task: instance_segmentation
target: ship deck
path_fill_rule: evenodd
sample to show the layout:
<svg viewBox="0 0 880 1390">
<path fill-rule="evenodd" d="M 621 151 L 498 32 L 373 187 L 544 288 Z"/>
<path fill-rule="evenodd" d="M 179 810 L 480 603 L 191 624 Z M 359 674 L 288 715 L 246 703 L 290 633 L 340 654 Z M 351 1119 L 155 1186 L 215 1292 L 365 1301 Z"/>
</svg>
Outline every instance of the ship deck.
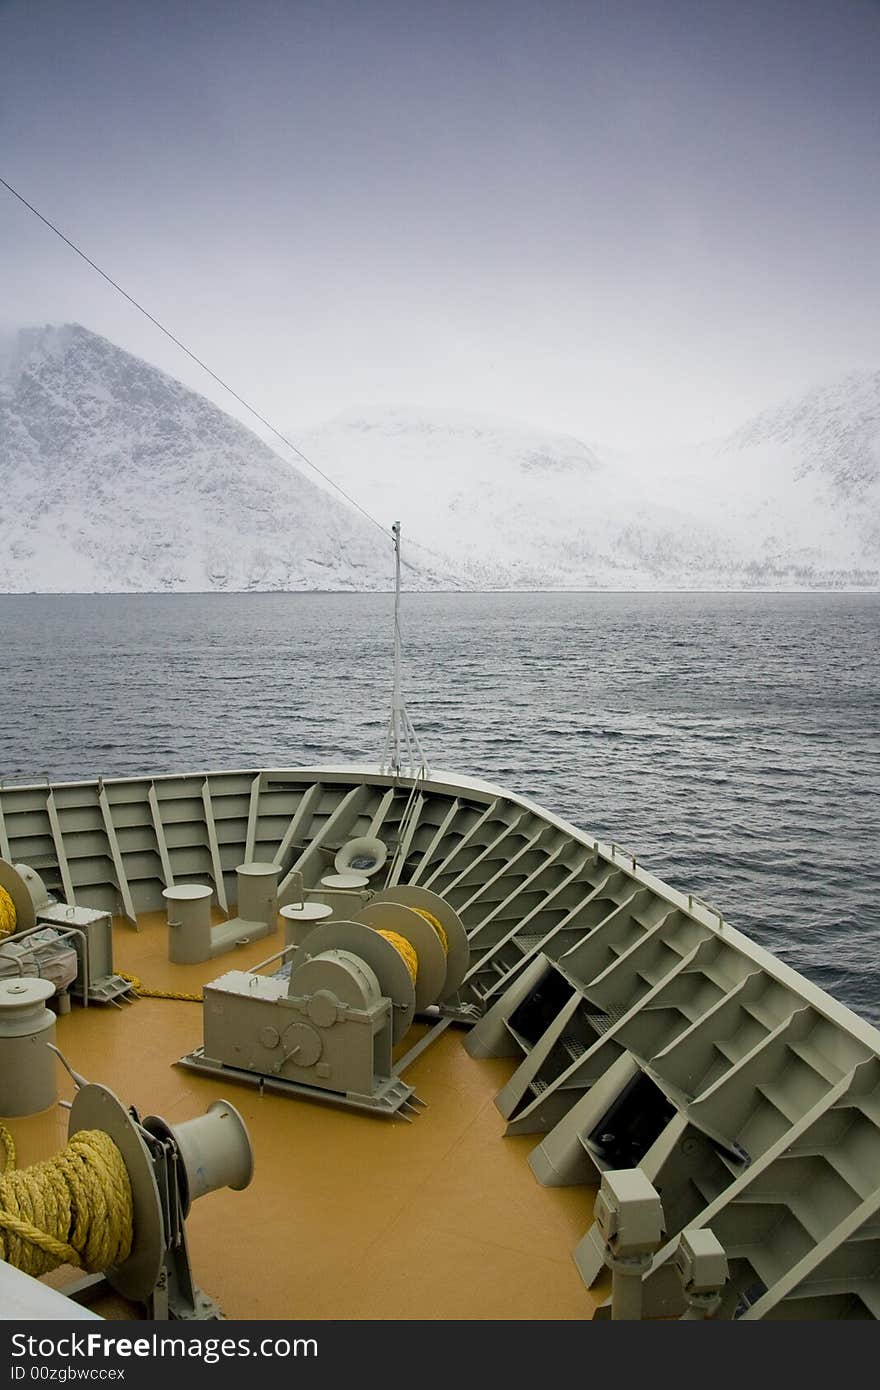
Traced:
<svg viewBox="0 0 880 1390">
<path fill-rule="evenodd" d="M 172 1064 L 202 1041 L 202 1009 L 193 1002 L 144 998 L 124 1007 L 76 1005 L 57 1021 L 57 1044 L 75 1071 L 114 1090 L 124 1104 L 175 1123 L 203 1114 L 211 1102 L 223 1096 L 237 1108 L 248 1127 L 255 1155 L 254 1181 L 244 1191 L 219 1190 L 194 1203 L 186 1227 L 194 1280 L 234 1319 L 529 1319 L 589 1319 L 611 1288 L 604 1280 L 587 1291 L 571 1253 L 592 1220 L 593 1190 L 582 1187 L 546 1189 L 537 1183 L 526 1161 L 536 1136 L 504 1137 L 505 1122 L 492 1102 L 514 1068 L 510 1059 L 473 1060 L 463 1049 L 464 1030 L 453 1025 L 405 1073 L 426 1107 L 413 1121 L 366 1116 L 316 1101 L 293 1099 L 202 1076 Z M 165 912 L 142 914 L 137 932 L 122 918 L 114 922 L 115 968 L 137 976 L 149 987 L 194 993 L 228 968 L 249 968 L 283 946 L 281 932 L 197 966 L 168 964 Z M 22 1167 L 51 1155 L 67 1142 L 67 1111 L 60 1105 L 35 1116 L 9 1121 Z M 109 1293 L 91 1303 L 94 1311 L 113 1319 L 143 1317 L 144 1312 Z M 62 1268 L 45 1278 L 58 1289 L 72 1282 L 74 1271 Z M 74 1085 L 58 1063 L 59 1095 L 70 1099 Z M 427 1025 L 417 1022 L 400 1045 L 407 1051 Z"/>
<path fill-rule="evenodd" d="M 643 1284 L 644 1317 L 676 1317 L 688 1303 L 674 1264 L 681 1232 L 708 1225 L 728 1260 L 719 1318 L 874 1319 L 880 1318 L 880 1032 L 728 923 L 721 911 L 662 882 L 620 846 L 602 844 L 541 808 L 493 786 L 445 773 L 412 780 L 349 766 L 317 769 L 267 769 L 3 789 L 0 817 L 2 859 L 34 873 L 55 902 L 116 914 L 113 968 L 138 976 L 146 986 L 192 992 L 231 970 L 251 968 L 282 948 L 281 931 L 197 966 L 169 964 L 163 892 L 167 885 L 211 888 L 218 925 L 237 896 L 242 864 L 277 865 L 281 904 L 316 891 L 343 848 L 363 836 L 380 839 L 392 855 L 385 882 L 436 894 L 458 917 L 468 942 L 468 973 L 444 1004 L 475 1019 L 469 1033 L 453 1024 L 404 1075 L 428 1107 L 410 1123 L 268 1092 L 173 1065 L 203 1042 L 202 1011 L 196 1003 L 143 998 L 122 1009 L 78 1006 L 58 1020 L 57 1039 L 75 1071 L 114 1090 L 124 1104 L 174 1124 L 198 1116 L 223 1096 L 240 1110 L 252 1137 L 257 1171 L 249 1189 L 213 1192 L 195 1204 L 187 1224 L 194 1279 L 234 1319 L 581 1319 L 607 1315 L 608 1278 L 593 1209 L 595 1185 L 606 1171 L 639 1165 L 662 1198 L 665 1239 Z M 23 1164 L 58 1151 L 67 1136 L 61 1107 L 13 1126 Z M 111 1301 L 104 1315 L 132 1316 L 132 1310 Z M 400 1044 L 408 1052 L 424 1025 L 415 1025 Z"/>
</svg>

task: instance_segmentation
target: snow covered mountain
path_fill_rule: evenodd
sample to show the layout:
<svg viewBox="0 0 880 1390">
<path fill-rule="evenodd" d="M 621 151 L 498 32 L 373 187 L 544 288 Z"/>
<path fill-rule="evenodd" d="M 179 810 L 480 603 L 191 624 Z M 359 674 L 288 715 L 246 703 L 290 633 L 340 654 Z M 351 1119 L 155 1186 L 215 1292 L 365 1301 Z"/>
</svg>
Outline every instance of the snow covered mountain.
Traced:
<svg viewBox="0 0 880 1390">
<path fill-rule="evenodd" d="M 407 588 L 617 589 L 876 588 L 880 585 L 880 373 L 860 373 L 750 421 L 729 438 L 682 451 L 662 446 L 632 457 L 572 437 L 493 418 L 451 411 L 379 410 L 349 412 L 305 435 L 291 430 L 291 438 L 374 517 L 402 521 Z M 375 527 L 199 394 L 80 326 L 24 330 L 0 355 L 0 592 L 61 591 L 388 589 L 392 579 L 390 547 Z"/>
<path fill-rule="evenodd" d="M 859 372 L 808 392 L 803 397 L 758 415 L 725 439 L 652 461 L 654 466 L 645 472 L 665 494 L 685 499 L 699 526 L 725 536 L 744 577 L 754 586 L 876 588 L 880 582 L 880 372 Z"/>
<path fill-rule="evenodd" d="M 519 588 L 874 588 L 880 581 L 880 373 L 854 377 L 751 422 L 730 438 L 683 451 L 664 446 L 630 457 L 565 436 L 474 415 L 416 411 L 349 412 L 303 438 L 310 456 L 331 460 L 333 475 L 371 508 L 404 516 L 406 534 L 457 558 L 460 574 L 472 583 Z"/>
<path fill-rule="evenodd" d="M 349 412 L 301 440 L 309 456 L 327 461 L 327 469 L 374 514 L 394 514 L 402 519 L 404 545 L 415 541 L 455 558 L 458 574 L 466 585 L 518 588 L 565 587 L 570 579 L 578 587 L 602 586 L 603 576 L 590 568 L 595 549 L 596 497 L 602 497 L 604 508 L 612 507 L 617 478 L 590 447 L 575 438 L 478 415 L 452 411 L 393 411 Z"/>
<path fill-rule="evenodd" d="M 394 575 L 390 542 L 356 511 L 318 487 L 235 420 L 169 376 L 78 325 L 21 331 L 5 348 L 0 359 L 0 592 L 388 589 Z M 408 587 L 433 587 L 450 582 L 450 571 L 409 549 Z"/>
</svg>

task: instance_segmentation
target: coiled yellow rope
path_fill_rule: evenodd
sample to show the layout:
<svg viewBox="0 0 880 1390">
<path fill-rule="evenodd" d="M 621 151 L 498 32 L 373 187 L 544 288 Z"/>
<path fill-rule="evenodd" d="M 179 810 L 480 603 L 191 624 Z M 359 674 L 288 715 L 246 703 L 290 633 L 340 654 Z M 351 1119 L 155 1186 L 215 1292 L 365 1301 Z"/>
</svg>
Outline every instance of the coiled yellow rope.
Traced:
<svg viewBox="0 0 880 1390">
<path fill-rule="evenodd" d="M 413 910 L 431 925 L 439 939 L 445 953 L 448 957 L 448 938 L 444 928 L 439 920 L 435 916 L 425 909 L 414 907 Z"/>
<path fill-rule="evenodd" d="M 133 1202 L 129 1177 L 119 1149 L 105 1132 L 94 1130 L 77 1132 L 63 1150 L 50 1159 L 21 1170 L 15 1170 L 15 1144 L 8 1129 L 0 1123 L 0 1140 L 6 1152 L 3 1174 L 0 1178 L 0 1257 L 19 1270 L 36 1277 L 65 1263 L 95 1273 L 122 1263 L 130 1254 L 133 1235 Z"/>
<path fill-rule="evenodd" d="M 418 971 L 418 955 L 412 944 L 403 936 L 398 933 L 387 930 L 381 930 L 377 933 L 390 942 L 402 957 L 410 975 L 412 982 L 416 983 Z M 448 954 L 448 937 L 440 921 L 432 914 L 424 909 L 416 907 L 411 909 L 430 924 L 438 937 L 445 954 Z"/>
<path fill-rule="evenodd" d="M 13 899 L 6 889 L 0 886 L 0 939 L 4 939 L 15 931 L 17 920 L 17 913 Z"/>
<path fill-rule="evenodd" d="M 143 985 L 141 981 L 137 976 L 120 971 L 116 971 L 119 977 L 130 983 L 139 997 L 160 998 L 203 1003 L 203 994 L 168 991 L 149 988 Z"/>
<path fill-rule="evenodd" d="M 416 982 L 418 969 L 418 957 L 416 951 L 408 940 L 400 934 L 387 930 L 379 930 L 378 934 L 387 940 L 397 951 L 403 959 L 414 986 Z"/>
</svg>

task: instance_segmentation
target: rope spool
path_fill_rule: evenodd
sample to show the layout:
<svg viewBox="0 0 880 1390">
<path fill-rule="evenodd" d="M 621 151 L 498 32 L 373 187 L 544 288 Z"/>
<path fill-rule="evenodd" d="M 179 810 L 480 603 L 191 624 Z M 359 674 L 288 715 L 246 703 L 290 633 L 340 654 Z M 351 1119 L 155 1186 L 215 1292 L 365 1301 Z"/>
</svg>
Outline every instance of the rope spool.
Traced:
<svg viewBox="0 0 880 1390">
<path fill-rule="evenodd" d="M 418 954 L 412 943 L 399 933 L 391 930 L 379 930 L 378 934 L 390 942 L 402 957 L 408 970 L 414 986 L 417 982 L 418 974 Z M 416 913 L 431 925 L 442 946 L 444 953 L 448 955 L 448 941 L 445 930 L 437 918 L 427 911 L 419 908 L 412 908 Z"/>
<path fill-rule="evenodd" d="M 4 939 L 15 932 L 17 921 L 17 912 L 15 904 L 11 896 L 4 887 L 0 886 L 0 940 Z"/>
<path fill-rule="evenodd" d="M 418 956 L 416 950 L 408 940 L 398 933 L 388 930 L 379 930 L 378 935 L 382 937 L 392 945 L 404 961 L 414 986 L 417 982 L 418 972 Z"/>
<path fill-rule="evenodd" d="M 437 895 L 420 888 L 397 886 L 374 895 L 370 902 L 350 921 L 330 921 L 316 925 L 298 945 L 291 961 L 290 993 L 295 995 L 298 972 L 305 962 L 328 951 L 346 951 L 363 960 L 375 973 L 382 993 L 393 1001 L 393 1042 L 399 1042 L 417 1013 L 425 1013 L 458 987 L 467 969 L 469 950 L 466 933 L 455 911 Z"/>
<path fill-rule="evenodd" d="M 51 901 L 45 886 L 38 873 L 27 865 L 11 863 L 0 857 L 0 925 L 3 929 L 0 936 L 27 931 L 35 926 L 37 910 L 49 905 Z"/>
<path fill-rule="evenodd" d="M 133 1199 L 129 1174 L 118 1147 L 107 1134 L 99 1130 L 77 1131 L 63 1150 L 50 1159 L 21 1170 L 15 1169 L 15 1147 L 11 1133 L 0 1123 L 0 1140 L 5 1150 L 4 1172 L 0 1179 L 0 1258 L 34 1278 L 66 1263 L 93 1273 L 104 1271 L 128 1259 L 133 1241 Z"/>
<path fill-rule="evenodd" d="M 447 934 L 443 926 L 436 916 L 423 908 L 412 906 L 410 909 L 414 911 L 431 925 L 439 939 L 445 953 L 448 957 L 449 951 L 449 944 Z"/>
<path fill-rule="evenodd" d="M 408 968 L 415 995 L 415 1012 L 420 1013 L 435 1003 L 442 995 L 447 972 L 447 957 L 437 930 L 422 914 L 400 904 L 387 901 L 378 906 L 370 902 L 353 920 L 367 925 L 378 934 L 392 933 L 408 942 L 416 965 L 415 976 Z"/>
<path fill-rule="evenodd" d="M 375 913 L 373 920 L 379 925 L 391 925 L 378 923 L 379 909 L 395 904 L 409 909 L 411 913 L 425 921 L 431 929 L 432 936 L 442 948 L 441 960 L 445 965 L 445 973 L 431 1002 L 441 1002 L 453 995 L 459 988 L 467 972 L 470 962 L 470 948 L 465 928 L 455 909 L 438 894 L 419 886 L 398 884 L 379 891 L 372 896 L 369 906 Z M 396 926 L 395 930 L 407 932 L 405 928 Z M 360 913 L 359 920 L 364 919 L 364 913 Z"/>
<path fill-rule="evenodd" d="M 289 994 L 297 995 L 302 971 L 312 961 L 334 952 L 349 953 L 373 971 L 380 994 L 392 1000 L 392 1039 L 395 1044 L 402 1038 L 412 1022 L 419 988 L 423 986 L 426 974 L 425 961 L 422 957 L 422 940 L 417 943 L 401 931 L 397 919 L 387 917 L 383 920 L 326 921 L 319 923 L 295 949 L 291 960 Z M 421 930 L 421 935 L 443 961 L 439 942 L 428 924 L 409 914 Z"/>
</svg>

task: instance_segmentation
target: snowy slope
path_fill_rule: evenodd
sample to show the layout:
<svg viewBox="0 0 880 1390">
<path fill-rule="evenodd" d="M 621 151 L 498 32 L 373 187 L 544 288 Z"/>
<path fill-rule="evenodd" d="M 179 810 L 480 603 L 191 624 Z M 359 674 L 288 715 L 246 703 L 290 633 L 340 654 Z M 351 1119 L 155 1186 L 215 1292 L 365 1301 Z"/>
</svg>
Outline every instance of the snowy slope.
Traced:
<svg viewBox="0 0 880 1390">
<path fill-rule="evenodd" d="M 466 412 L 349 412 L 303 438 L 309 455 L 327 460 L 347 490 L 359 489 L 371 508 L 391 509 L 404 518 L 404 534 L 457 558 L 462 575 L 497 586 L 539 588 L 651 588 L 666 584 L 673 573 L 686 586 L 695 553 L 690 541 L 684 554 L 681 540 L 694 532 L 690 514 L 660 498 L 646 505 L 637 463 L 571 437 Z M 709 549 L 713 562 L 725 540 L 712 538 Z"/>
<path fill-rule="evenodd" d="M 877 587 L 880 567 L 880 372 L 861 372 L 815 389 L 798 399 L 754 417 L 728 438 L 664 458 L 654 458 L 646 476 L 656 477 L 665 492 L 685 499 L 700 524 L 722 528 L 757 582 L 773 582 L 775 574 L 792 574 L 804 586 L 840 583 L 852 587 Z"/>
<path fill-rule="evenodd" d="M 469 414 L 407 411 L 347 412 L 304 438 L 309 455 L 323 459 L 344 486 L 383 511 L 402 515 L 409 535 L 456 557 L 463 575 L 502 586 L 548 588 L 876 587 L 880 578 L 877 467 L 880 408 L 880 378 L 855 379 L 752 422 L 732 438 L 684 451 L 661 445 L 631 458 L 566 436 Z"/>
<path fill-rule="evenodd" d="M 393 574 L 390 543 L 362 516 L 313 483 L 234 420 L 177 381 L 78 325 L 22 331 L 2 352 L 0 388 L 0 592 L 161 590 L 388 589 Z M 449 580 L 449 572 L 427 559 L 406 577 L 410 587 L 433 587 Z"/>
<path fill-rule="evenodd" d="M 290 433 L 313 461 L 384 524 L 401 520 L 408 588 L 876 588 L 880 582 L 880 374 L 862 372 L 753 419 L 729 438 L 682 451 L 661 444 L 632 458 L 573 437 L 489 417 L 452 411 L 378 410 L 349 412 L 307 434 Z M 375 527 L 203 397 L 82 327 L 29 329 L 0 347 L 0 592 L 63 591 L 386 589 L 392 580 L 390 546 Z"/>
<path fill-rule="evenodd" d="M 303 447 L 372 511 L 401 517 L 404 538 L 455 556 L 463 577 L 492 586 L 543 587 L 565 584 L 572 573 L 580 584 L 601 580 L 589 570 L 595 551 L 596 481 L 606 471 L 594 451 L 577 439 L 482 416 L 451 411 L 426 413 L 399 411 L 350 412 L 303 438 Z"/>
</svg>

